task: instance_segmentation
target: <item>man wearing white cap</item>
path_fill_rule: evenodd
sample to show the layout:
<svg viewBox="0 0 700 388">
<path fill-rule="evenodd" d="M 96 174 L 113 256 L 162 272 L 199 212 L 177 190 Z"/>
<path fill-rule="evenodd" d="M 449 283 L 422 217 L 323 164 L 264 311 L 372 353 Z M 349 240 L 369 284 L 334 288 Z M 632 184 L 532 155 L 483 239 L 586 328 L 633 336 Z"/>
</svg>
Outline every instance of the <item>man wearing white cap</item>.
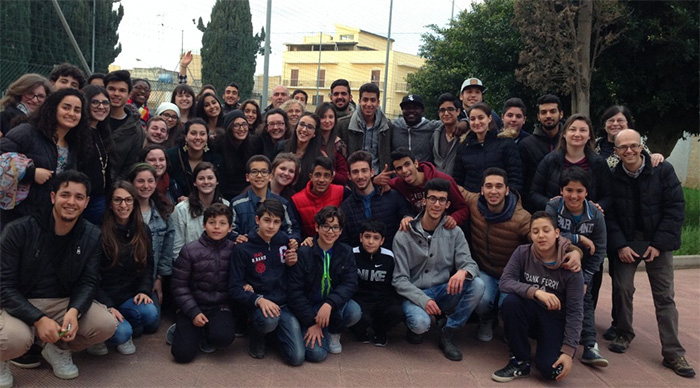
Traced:
<svg viewBox="0 0 700 388">
<path fill-rule="evenodd" d="M 485 88 L 481 80 L 477 78 L 467 78 L 462 84 L 460 91 L 460 98 L 462 101 L 463 109 L 458 118 L 459 121 L 468 121 L 469 108 L 474 104 L 483 101 L 483 95 Z M 494 111 L 492 111 L 491 115 L 499 130 L 503 127 L 503 122 L 499 115 Z"/>
</svg>

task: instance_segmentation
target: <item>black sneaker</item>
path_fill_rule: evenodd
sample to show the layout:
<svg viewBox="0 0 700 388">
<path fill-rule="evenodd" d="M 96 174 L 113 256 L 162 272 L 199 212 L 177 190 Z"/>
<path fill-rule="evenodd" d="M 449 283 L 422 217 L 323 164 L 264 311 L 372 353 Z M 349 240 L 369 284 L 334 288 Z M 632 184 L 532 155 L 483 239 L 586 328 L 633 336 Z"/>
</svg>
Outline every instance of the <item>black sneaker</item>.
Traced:
<svg viewBox="0 0 700 388">
<path fill-rule="evenodd" d="M 616 327 L 611 325 L 602 335 L 604 339 L 610 341 L 614 340 L 617 336 L 616 329 Z"/>
<path fill-rule="evenodd" d="M 357 342 L 364 343 L 366 344 L 370 342 L 370 338 L 366 331 L 363 333 L 356 333 L 354 334 L 354 338 Z"/>
<path fill-rule="evenodd" d="M 24 369 L 31 369 L 39 367 L 41 364 L 41 349 L 37 344 L 33 344 L 30 348 L 25 354 L 20 357 L 11 360 L 11 364 L 17 367 Z"/>
<path fill-rule="evenodd" d="M 616 353 L 625 353 L 630 345 L 630 340 L 625 337 L 626 336 L 619 335 L 610 343 L 609 348 L 609 350 Z"/>
<path fill-rule="evenodd" d="M 251 328 L 248 332 L 249 336 L 249 347 L 248 352 L 251 357 L 258 359 L 264 359 L 266 352 L 266 344 L 265 339 L 266 335 L 264 333 L 260 333 L 255 330 Z"/>
<path fill-rule="evenodd" d="M 388 338 L 386 334 L 387 333 L 376 333 L 373 338 L 372 341 L 374 345 L 374 346 L 381 347 L 386 347 L 388 343 Z"/>
<path fill-rule="evenodd" d="M 668 368 L 673 369 L 676 374 L 680 376 L 690 378 L 695 376 L 695 372 L 693 368 L 689 365 L 686 359 L 682 356 L 671 359 L 664 358 L 663 365 Z"/>
<path fill-rule="evenodd" d="M 423 334 L 417 334 L 412 331 L 409 329 L 407 329 L 406 340 L 411 344 L 415 344 L 415 345 L 424 343 L 423 342 Z"/>
<path fill-rule="evenodd" d="M 530 366 L 529 362 L 521 362 L 517 361 L 514 357 L 511 357 L 509 363 L 503 368 L 494 372 L 491 377 L 494 381 L 501 382 L 510 382 L 516 378 L 528 376 L 530 373 Z"/>
<path fill-rule="evenodd" d="M 591 346 L 584 347 L 584 351 L 581 360 L 582 363 L 598 367 L 606 367 L 609 365 L 609 361 L 602 356 L 599 351 L 596 343 L 595 345 Z"/>
</svg>

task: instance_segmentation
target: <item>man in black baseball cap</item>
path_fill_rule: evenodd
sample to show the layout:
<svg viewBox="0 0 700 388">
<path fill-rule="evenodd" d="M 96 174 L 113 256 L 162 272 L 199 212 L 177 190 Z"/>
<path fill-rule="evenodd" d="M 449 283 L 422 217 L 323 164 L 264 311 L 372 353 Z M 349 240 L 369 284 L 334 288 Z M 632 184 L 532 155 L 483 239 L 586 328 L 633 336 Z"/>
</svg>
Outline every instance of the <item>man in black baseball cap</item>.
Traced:
<svg viewBox="0 0 700 388">
<path fill-rule="evenodd" d="M 393 122 L 394 127 L 392 135 L 392 150 L 402 147 L 406 147 L 413 152 L 416 158 L 420 161 L 427 161 L 432 162 L 433 158 L 431 144 L 431 140 L 433 133 L 442 123 L 438 120 L 428 120 L 423 117 L 425 107 L 422 96 L 415 94 L 409 94 L 402 98 L 400 105 L 402 112 L 402 116 Z"/>
</svg>

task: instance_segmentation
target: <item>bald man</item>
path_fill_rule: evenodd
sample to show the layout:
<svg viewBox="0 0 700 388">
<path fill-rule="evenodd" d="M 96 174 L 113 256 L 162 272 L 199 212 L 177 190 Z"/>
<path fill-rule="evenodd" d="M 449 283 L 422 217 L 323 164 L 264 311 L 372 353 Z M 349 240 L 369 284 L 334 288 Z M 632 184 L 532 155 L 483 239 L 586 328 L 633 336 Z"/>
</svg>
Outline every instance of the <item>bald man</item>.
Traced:
<svg viewBox="0 0 700 388">
<path fill-rule="evenodd" d="M 615 139 L 615 151 L 622 161 L 613 170 L 613 185 L 614 202 L 608 225 L 608 249 L 611 254 L 610 260 L 616 260 L 614 267 L 614 288 L 613 297 L 618 306 L 616 337 L 609 347 L 612 352 L 625 353 L 635 335 L 633 327 L 633 310 L 634 278 L 637 267 L 642 260 L 646 262 L 645 267 L 651 286 L 660 337 L 664 365 L 682 377 L 694 377 L 695 372 L 685 359 L 685 350 L 678 340 L 678 313 L 674 300 L 674 284 L 673 251 L 681 247 L 681 229 L 685 215 L 685 202 L 681 185 L 672 166 L 664 161 L 653 168 L 649 154 L 643 148 L 640 134 L 632 129 L 620 131 Z"/>
</svg>

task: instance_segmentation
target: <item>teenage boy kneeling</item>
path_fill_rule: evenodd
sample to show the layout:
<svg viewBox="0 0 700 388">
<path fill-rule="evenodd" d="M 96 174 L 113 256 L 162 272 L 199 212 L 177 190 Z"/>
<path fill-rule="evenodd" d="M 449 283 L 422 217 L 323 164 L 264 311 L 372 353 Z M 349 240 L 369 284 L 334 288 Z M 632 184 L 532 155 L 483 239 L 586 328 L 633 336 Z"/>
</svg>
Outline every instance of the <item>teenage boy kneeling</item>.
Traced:
<svg viewBox="0 0 700 388">
<path fill-rule="evenodd" d="M 329 352 L 335 354 L 343 352 L 340 340 L 342 331 L 358 322 L 361 316 L 360 306 L 351 299 L 358 288 L 357 271 L 352 250 L 348 245 L 338 242 L 345 219 L 343 212 L 335 206 L 328 206 L 321 209 L 315 216 L 315 228 L 318 235 L 314 240 L 312 247 L 303 246 L 299 248 L 297 264 L 291 268 L 289 282 L 289 305 L 301 324 L 306 347 L 306 360 L 316 362 L 324 360 Z"/>
<path fill-rule="evenodd" d="M 203 215 L 204 223 L 204 231 L 199 239 L 185 245 L 173 264 L 172 285 L 173 295 L 177 306 L 176 321 L 171 350 L 176 362 L 187 363 L 194 359 L 198 348 L 205 352 L 210 353 L 216 349 L 229 346 L 234 340 L 234 318 L 228 299 L 229 261 L 234 243 L 227 238 L 232 228 L 232 211 L 225 205 L 216 203 L 205 210 Z"/>
<path fill-rule="evenodd" d="M 237 302 L 247 307 L 253 325 L 250 331 L 249 354 L 255 358 L 262 359 L 265 355 L 265 336 L 275 330 L 282 354 L 287 363 L 295 366 L 303 363 L 305 355 L 304 343 L 299 323 L 287 305 L 287 269 L 297 263 L 296 244 L 290 245 L 289 236 L 280 230 L 285 213 L 285 207 L 279 200 L 267 199 L 259 204 L 256 213 L 255 220 L 257 231 L 248 235 L 247 241 L 236 245 L 231 256 L 230 269 L 229 294 Z"/>
</svg>

